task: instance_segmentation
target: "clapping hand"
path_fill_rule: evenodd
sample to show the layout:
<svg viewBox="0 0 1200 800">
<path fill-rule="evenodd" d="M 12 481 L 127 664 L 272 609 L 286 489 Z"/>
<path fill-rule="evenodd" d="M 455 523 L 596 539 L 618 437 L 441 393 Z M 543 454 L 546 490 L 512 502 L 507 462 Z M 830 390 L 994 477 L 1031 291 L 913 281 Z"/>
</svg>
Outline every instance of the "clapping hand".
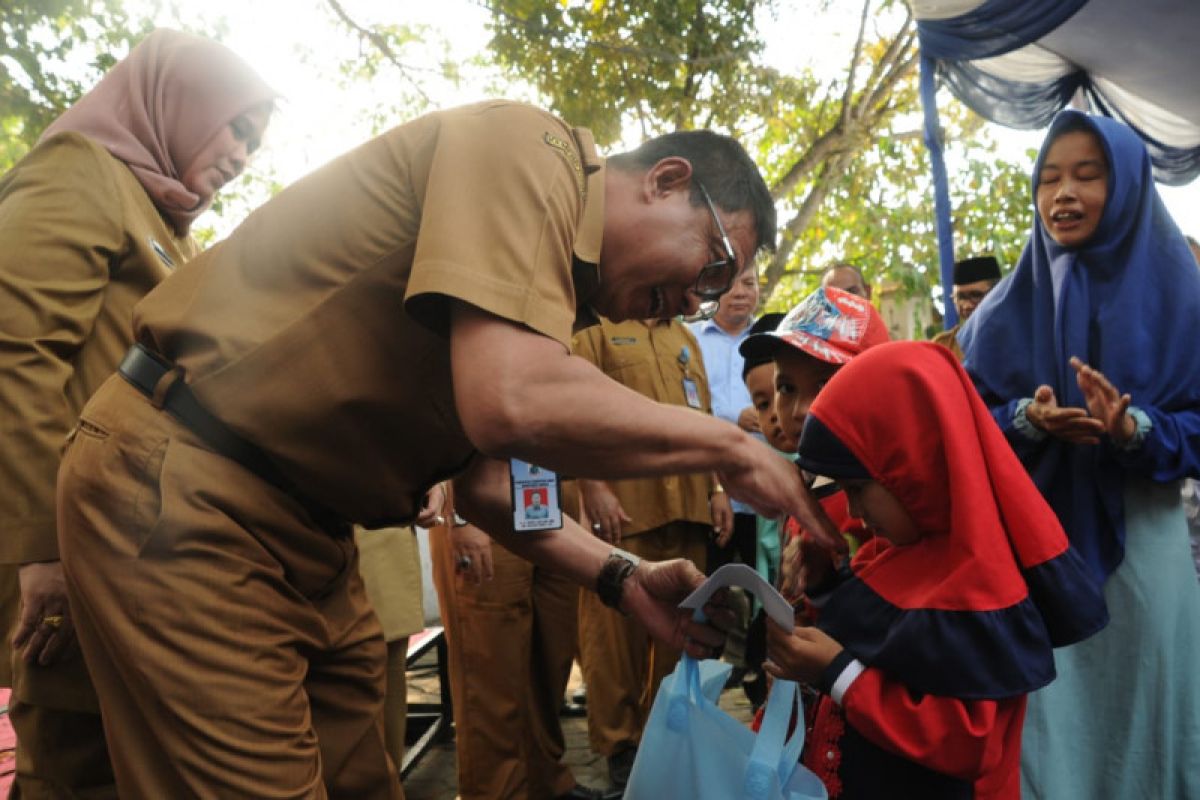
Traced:
<svg viewBox="0 0 1200 800">
<path fill-rule="evenodd" d="M 1072 357 L 1069 362 L 1076 373 L 1078 386 L 1084 395 L 1088 411 L 1093 419 L 1102 426 L 1102 430 L 1119 446 L 1128 442 L 1136 432 L 1136 422 L 1128 412 L 1131 401 L 1130 394 L 1121 394 L 1103 374 L 1085 363 L 1077 357 Z"/>
<path fill-rule="evenodd" d="M 1104 429 L 1103 423 L 1099 420 L 1088 416 L 1088 410 L 1083 408 L 1059 406 L 1053 390 L 1049 385 L 1042 385 L 1036 390 L 1033 400 L 1025 409 L 1026 418 L 1035 427 L 1056 438 L 1076 444 L 1097 444 Z"/>
</svg>

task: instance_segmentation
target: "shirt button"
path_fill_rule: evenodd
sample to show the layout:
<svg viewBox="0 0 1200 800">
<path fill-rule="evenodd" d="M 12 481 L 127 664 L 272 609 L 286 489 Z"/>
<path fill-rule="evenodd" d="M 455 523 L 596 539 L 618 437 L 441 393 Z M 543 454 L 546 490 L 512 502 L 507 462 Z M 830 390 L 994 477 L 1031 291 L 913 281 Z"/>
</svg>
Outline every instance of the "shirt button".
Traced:
<svg viewBox="0 0 1200 800">
<path fill-rule="evenodd" d="M 826 752 L 826 756 L 827 760 L 831 761 L 834 760 L 835 756 L 835 752 L 831 750 Z"/>
</svg>

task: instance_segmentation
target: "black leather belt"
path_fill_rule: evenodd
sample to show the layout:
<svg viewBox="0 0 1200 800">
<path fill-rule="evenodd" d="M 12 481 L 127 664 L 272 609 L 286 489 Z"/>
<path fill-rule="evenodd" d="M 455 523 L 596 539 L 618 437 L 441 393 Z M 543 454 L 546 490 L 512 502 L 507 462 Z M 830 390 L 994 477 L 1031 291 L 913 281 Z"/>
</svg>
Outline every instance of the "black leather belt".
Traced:
<svg viewBox="0 0 1200 800">
<path fill-rule="evenodd" d="M 350 524 L 298 489 L 278 468 L 261 449 L 241 437 L 201 406 L 181 376 L 172 382 L 165 393 L 161 407 L 200 438 L 215 452 L 238 463 L 296 500 L 305 510 L 316 524 L 338 539 L 352 534 L 352 528 Z M 148 398 L 153 398 L 157 387 L 165 375 L 174 369 L 173 365 L 140 344 L 134 344 L 119 365 L 118 372 L 124 379 Z"/>
</svg>

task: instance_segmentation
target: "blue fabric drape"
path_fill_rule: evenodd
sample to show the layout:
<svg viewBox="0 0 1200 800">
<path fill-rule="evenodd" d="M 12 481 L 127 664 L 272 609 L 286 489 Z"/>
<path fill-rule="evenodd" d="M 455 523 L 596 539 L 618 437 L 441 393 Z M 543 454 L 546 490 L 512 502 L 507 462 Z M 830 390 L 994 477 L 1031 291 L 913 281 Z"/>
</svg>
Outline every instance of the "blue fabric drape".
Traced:
<svg viewBox="0 0 1200 800">
<path fill-rule="evenodd" d="M 1043 83 L 1018 82 L 1000 79 L 980 69 L 969 61 L 939 62 L 939 78 L 955 97 L 986 118 L 1001 125 L 1021 129 L 1042 129 L 1048 126 L 1056 113 L 1067 106 L 1080 88 L 1089 85 L 1086 73 L 1076 71 L 1068 73 L 1056 80 Z"/>
<path fill-rule="evenodd" d="M 1106 116 L 1121 120 L 1138 134 L 1148 150 L 1154 170 L 1155 179 L 1167 185 L 1180 186 L 1187 184 L 1200 175 L 1200 147 L 1188 148 L 1172 147 L 1164 144 L 1135 124 L 1130 119 L 1121 109 L 1108 101 L 1101 91 L 1089 85 L 1087 94 L 1093 108 L 1098 112 Z"/>
<path fill-rule="evenodd" d="M 1065 109 L 1052 122 L 1032 177 L 1035 198 L 1040 166 L 1050 143 L 1066 125 L 1081 124 L 1097 134 L 1109 163 L 1108 198 L 1096 233 L 1081 247 L 1069 251 L 1052 240 L 1036 213 L 1032 234 L 1013 273 L 991 292 L 958 334 L 967 367 L 986 402 L 998 410 L 1000 426 L 1009 428 L 1015 401 L 1032 395 L 1040 384 L 1052 386 L 1060 405 L 1080 407 L 1086 405 L 1067 360 L 1075 354 L 1104 373 L 1120 392 L 1131 394 L 1133 404 L 1148 413 L 1155 424 L 1142 450 L 1153 454 L 1169 438 L 1176 453 L 1163 455 L 1158 466 L 1145 465 L 1147 478 L 1170 481 L 1195 472 L 1200 431 L 1193 412 L 1200 408 L 1200 350 L 1192 341 L 1200 315 L 1200 273 L 1183 237 L 1156 192 L 1146 148 L 1133 130 L 1113 120 Z M 1023 461 L 1062 522 L 1066 532 L 1101 581 L 1123 560 L 1125 524 L 1122 492 L 1126 467 L 1138 456 L 1122 454 L 1108 444 L 1085 446 L 1049 439 L 1038 445 L 1021 446 Z M 1054 272 L 1066 274 L 1056 307 L 1052 283 Z"/>
<path fill-rule="evenodd" d="M 936 97 L 936 64 L 932 58 L 922 55 L 920 63 L 920 93 L 924 114 L 924 140 L 930 155 L 935 197 L 935 213 L 939 260 L 939 270 L 943 288 L 944 320 L 947 330 L 957 323 L 956 309 L 951 300 L 951 289 L 953 282 L 954 249 L 947 175 L 941 142 L 941 131 L 937 116 Z"/>
<path fill-rule="evenodd" d="M 944 304 L 944 326 L 948 329 L 957 324 L 957 313 L 950 299 L 952 290 L 954 254 L 948 184 L 937 117 L 936 98 L 936 82 L 939 66 L 949 74 L 958 75 L 954 82 L 983 90 L 984 84 L 978 70 L 956 69 L 956 61 L 994 56 L 1014 50 L 1040 38 L 1066 20 L 1085 4 L 1086 0 L 988 0 L 972 11 L 951 19 L 920 21 L 918 31 L 922 55 L 921 64 L 920 93 L 924 110 L 925 141 L 930 153 L 934 184 L 936 224 Z M 985 116 L 989 116 L 960 94 L 960 99 Z M 984 96 L 976 90 L 969 95 L 979 101 Z M 995 82 L 990 84 L 994 90 L 1006 88 Z M 1027 99 L 1035 90 L 1028 89 L 1024 93 Z M 1041 113 L 1045 113 L 1045 103 L 1040 103 Z"/>
<path fill-rule="evenodd" d="M 962 60 L 994 57 L 1022 47 L 1041 38 L 1067 20 L 1086 4 L 1087 0 L 988 0 L 972 11 L 949 19 L 918 21 L 918 30 L 922 52 L 930 57 L 943 60 Z"/>
</svg>

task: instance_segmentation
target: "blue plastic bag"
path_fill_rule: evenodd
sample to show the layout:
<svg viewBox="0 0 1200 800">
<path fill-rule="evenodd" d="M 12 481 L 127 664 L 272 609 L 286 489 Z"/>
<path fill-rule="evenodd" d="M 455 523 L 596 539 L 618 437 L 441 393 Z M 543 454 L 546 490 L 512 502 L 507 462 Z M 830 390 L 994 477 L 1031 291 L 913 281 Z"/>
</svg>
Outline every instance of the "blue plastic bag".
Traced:
<svg viewBox="0 0 1200 800">
<path fill-rule="evenodd" d="M 804 724 L 797 724 L 790 740 L 786 736 L 798 695 L 795 682 L 776 680 L 766 706 L 760 731 L 757 735 L 717 706 L 724 681 L 716 678 L 727 673 L 729 667 L 717 661 L 698 662 L 684 654 L 674 672 L 661 683 L 645 729 L 624 797 L 632 800 L 827 800 L 827 791 L 817 776 L 798 762 L 804 739 Z"/>
</svg>

